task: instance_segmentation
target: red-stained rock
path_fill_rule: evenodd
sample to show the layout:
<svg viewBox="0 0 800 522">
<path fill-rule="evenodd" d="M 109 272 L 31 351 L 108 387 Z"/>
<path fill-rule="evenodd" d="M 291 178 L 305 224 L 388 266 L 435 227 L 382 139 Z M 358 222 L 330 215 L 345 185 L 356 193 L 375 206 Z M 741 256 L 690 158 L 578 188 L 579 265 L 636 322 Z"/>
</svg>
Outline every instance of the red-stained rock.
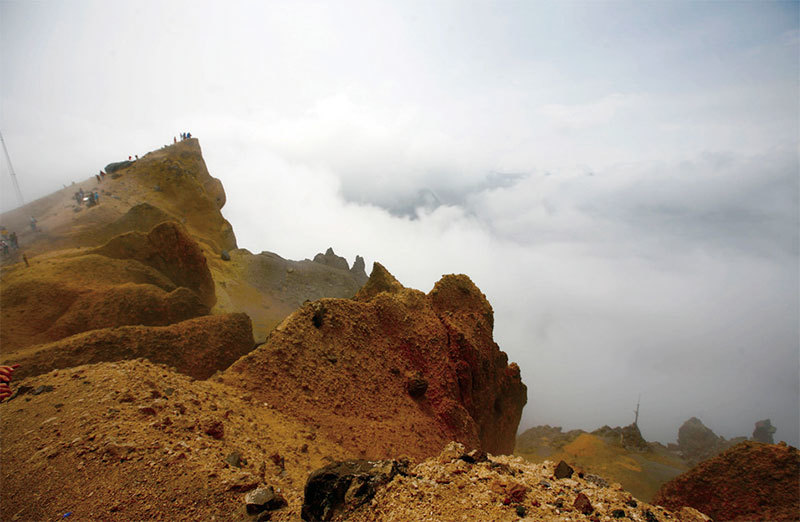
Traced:
<svg viewBox="0 0 800 522">
<path fill-rule="evenodd" d="M 585 515 L 591 514 L 594 510 L 588 497 L 583 493 L 579 493 L 576 498 L 573 504 L 573 507 Z"/>
<path fill-rule="evenodd" d="M 495 454 L 512 452 L 515 434 L 527 394 L 516 364 L 508 364 L 507 357 L 492 340 L 492 309 L 485 297 L 465 275 L 443 277 L 429 294 L 404 287 L 377 262 L 370 278 L 354 299 L 323 299 L 300 308 L 273 331 L 265 344 L 235 363 L 222 376 L 230 384 L 245 388 L 259 399 L 295 416 L 314 419 L 324 431 L 359 457 L 382 458 L 404 454 L 420 457 L 434 455 L 451 439 Z M 424 393 L 408 394 L 411 381 L 428 383 Z"/>
<path fill-rule="evenodd" d="M 663 485 L 652 502 L 673 509 L 689 506 L 710 516 L 716 520 L 746 520 L 795 521 L 800 514 L 800 455 L 797 449 L 783 443 L 775 445 L 748 441 L 739 444 L 708 460 L 702 462 L 695 467 Z"/>
</svg>

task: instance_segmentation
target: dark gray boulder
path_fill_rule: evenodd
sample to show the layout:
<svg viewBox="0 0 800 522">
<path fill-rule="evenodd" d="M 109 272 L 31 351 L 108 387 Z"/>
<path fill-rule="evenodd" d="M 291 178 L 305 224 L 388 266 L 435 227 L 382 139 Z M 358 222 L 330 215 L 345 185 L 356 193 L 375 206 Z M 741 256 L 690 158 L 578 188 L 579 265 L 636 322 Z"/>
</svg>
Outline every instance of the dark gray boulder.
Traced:
<svg viewBox="0 0 800 522">
<path fill-rule="evenodd" d="M 373 498 L 378 487 L 389 482 L 397 474 L 405 475 L 408 468 L 408 462 L 391 460 L 372 461 L 366 460 L 350 460 L 329 465 L 311 473 L 306 482 L 301 516 L 304 521 L 326 521 L 355 509 Z"/>
<path fill-rule="evenodd" d="M 106 165 L 105 170 L 107 174 L 115 173 L 114 172 L 128 167 L 134 163 L 131 161 L 123 161 L 119 162 L 116 162 Z"/>
</svg>

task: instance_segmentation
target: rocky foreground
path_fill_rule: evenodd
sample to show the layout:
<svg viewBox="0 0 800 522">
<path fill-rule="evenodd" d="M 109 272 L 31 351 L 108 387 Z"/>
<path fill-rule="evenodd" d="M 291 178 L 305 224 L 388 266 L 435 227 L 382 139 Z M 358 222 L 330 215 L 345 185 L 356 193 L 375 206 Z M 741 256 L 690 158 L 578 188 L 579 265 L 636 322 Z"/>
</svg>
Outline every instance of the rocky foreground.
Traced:
<svg viewBox="0 0 800 522">
<path fill-rule="evenodd" d="M 214 379 L 199 381 L 142 359 L 58 370 L 19 381 L 18 395 L 0 405 L 2 458 L 0 520 L 55 520 L 69 513 L 70 520 L 329 520 L 636 520 L 710 520 L 692 509 L 669 510 L 638 501 L 619 485 L 551 461 L 535 465 L 517 457 L 488 455 L 452 442 L 435 458 L 369 462 L 352 467 L 352 452 L 313 427 L 281 413 L 279 405 L 266 403 Z"/>
<path fill-rule="evenodd" d="M 400 521 L 481 520 L 504 521 L 531 520 L 582 520 L 605 521 L 622 519 L 647 522 L 672 520 L 691 521 L 706 521 L 711 519 L 692 508 L 679 508 L 673 511 L 637 500 L 618 484 L 610 484 L 600 477 L 574 470 L 562 461 L 558 465 L 551 460 L 536 465 L 519 457 L 486 455 L 480 452 L 467 452 L 461 444 L 450 443 L 439 456 L 409 467 L 406 473 L 399 473 L 367 503 L 351 512 L 343 514 L 342 519 L 357 521 Z"/>
</svg>

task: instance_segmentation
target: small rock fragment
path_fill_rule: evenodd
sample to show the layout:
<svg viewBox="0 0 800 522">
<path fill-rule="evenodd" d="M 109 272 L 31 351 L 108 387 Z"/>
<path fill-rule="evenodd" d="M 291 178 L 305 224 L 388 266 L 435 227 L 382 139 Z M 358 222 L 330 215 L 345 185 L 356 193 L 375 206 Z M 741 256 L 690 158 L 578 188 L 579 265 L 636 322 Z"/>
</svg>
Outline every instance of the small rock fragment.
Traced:
<svg viewBox="0 0 800 522">
<path fill-rule="evenodd" d="M 409 378 L 406 384 L 407 391 L 410 396 L 415 399 L 418 399 L 425 395 L 428 387 L 428 383 L 427 380 L 418 375 L 411 378 Z"/>
<path fill-rule="evenodd" d="M 565 461 L 561 460 L 557 466 L 555 470 L 554 474 L 557 479 L 569 478 L 573 475 L 574 471 Z"/>
<path fill-rule="evenodd" d="M 224 426 L 221 421 L 216 420 L 207 423 L 204 427 L 204 432 L 213 438 L 218 440 L 224 438 Z"/>
<path fill-rule="evenodd" d="M 224 460 L 224 462 L 233 467 L 241 467 L 246 464 L 246 460 L 242 458 L 242 454 L 238 451 L 232 451 Z"/>
<path fill-rule="evenodd" d="M 275 492 L 271 485 L 266 487 L 259 487 L 246 495 L 245 500 L 247 513 L 253 515 L 265 511 L 272 511 L 286 506 L 287 502 L 283 496 Z"/>
<path fill-rule="evenodd" d="M 573 506 L 574 507 L 585 515 L 591 514 L 594 510 L 588 497 L 583 493 L 579 493 L 574 501 Z"/>
<path fill-rule="evenodd" d="M 142 406 L 138 408 L 138 410 L 140 414 L 152 416 L 156 415 L 156 412 L 154 408 L 149 406 Z"/>
<path fill-rule="evenodd" d="M 609 483 L 606 480 L 599 476 L 591 474 L 585 474 L 585 480 L 596 485 L 600 487 L 608 487 Z"/>
<path fill-rule="evenodd" d="M 525 517 L 526 515 L 526 508 L 522 505 L 517 505 L 515 509 L 516 509 L 517 516 L 521 517 Z"/>
<path fill-rule="evenodd" d="M 475 449 L 467 453 L 460 456 L 459 458 L 464 461 L 470 463 L 477 463 L 484 462 L 488 460 L 487 454 L 480 450 Z"/>
<path fill-rule="evenodd" d="M 529 489 L 527 487 L 521 484 L 517 483 L 512 483 L 506 490 L 508 497 L 512 502 L 522 502 L 526 493 Z"/>
<path fill-rule="evenodd" d="M 649 522 L 659 522 L 659 520 L 649 509 L 645 511 L 644 516 L 646 521 Z"/>
<path fill-rule="evenodd" d="M 34 395 L 38 395 L 42 393 L 50 392 L 54 390 L 54 387 L 51 385 L 41 385 L 37 387 L 31 392 Z"/>
<path fill-rule="evenodd" d="M 616 509 L 612 511 L 611 516 L 614 518 L 625 518 L 626 515 L 624 510 L 620 509 Z"/>
<path fill-rule="evenodd" d="M 282 470 L 285 468 L 285 458 L 278 453 L 276 452 L 269 456 L 273 463 L 277 466 Z"/>
<path fill-rule="evenodd" d="M 249 491 L 256 487 L 260 483 L 260 478 L 250 473 L 240 473 L 233 478 L 227 481 L 227 490 L 243 492 Z"/>
</svg>

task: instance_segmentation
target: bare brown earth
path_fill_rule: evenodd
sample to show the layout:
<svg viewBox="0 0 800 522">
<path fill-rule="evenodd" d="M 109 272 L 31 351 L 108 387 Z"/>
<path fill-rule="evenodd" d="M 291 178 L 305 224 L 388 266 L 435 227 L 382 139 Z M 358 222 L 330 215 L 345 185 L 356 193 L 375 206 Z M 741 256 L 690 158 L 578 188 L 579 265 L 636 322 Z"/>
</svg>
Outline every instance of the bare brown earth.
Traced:
<svg viewBox="0 0 800 522">
<path fill-rule="evenodd" d="M 705 461 L 661 487 L 654 501 L 672 508 L 689 506 L 699 509 L 718 520 L 750 520 L 795 521 L 800 519 L 800 454 L 797 449 L 784 443 L 768 444 L 747 440 Z"/>
<path fill-rule="evenodd" d="M 485 298 L 466 276 L 444 276 L 429 294 L 403 287 L 381 266 L 376 263 L 369 281 L 354 299 L 323 299 L 301 307 L 272 332 L 266 343 L 238 361 L 222 375 L 223 381 L 253 393 L 257 399 L 276 405 L 283 413 L 308 421 L 353 453 L 365 458 L 380 458 L 402 454 L 420 457 L 436 454 L 449 440 L 457 440 L 469 446 L 495 452 L 510 452 L 526 395 L 516 364 L 509 365 L 506 357 L 492 340 L 492 310 Z M 424 382 L 427 389 L 415 398 L 409 388 L 410 384 Z"/>
<path fill-rule="evenodd" d="M 0 404 L 2 461 L 0 473 L 0 519 L 7 521 L 60 520 L 65 513 L 73 513 L 68 520 L 219 520 L 252 520 L 244 511 L 244 490 L 262 482 L 277 487 L 289 502 L 288 508 L 276 511 L 273 520 L 298 520 L 304 481 L 311 470 L 348 455 L 336 444 L 305 423 L 285 417 L 273 407 L 214 381 L 198 381 L 142 359 L 75 367 L 21 380 L 17 384 L 33 390 Z M 240 467 L 224 463 L 224 459 L 237 450 L 247 462 Z M 39 386 L 53 386 L 51 391 L 32 394 Z"/>
</svg>

